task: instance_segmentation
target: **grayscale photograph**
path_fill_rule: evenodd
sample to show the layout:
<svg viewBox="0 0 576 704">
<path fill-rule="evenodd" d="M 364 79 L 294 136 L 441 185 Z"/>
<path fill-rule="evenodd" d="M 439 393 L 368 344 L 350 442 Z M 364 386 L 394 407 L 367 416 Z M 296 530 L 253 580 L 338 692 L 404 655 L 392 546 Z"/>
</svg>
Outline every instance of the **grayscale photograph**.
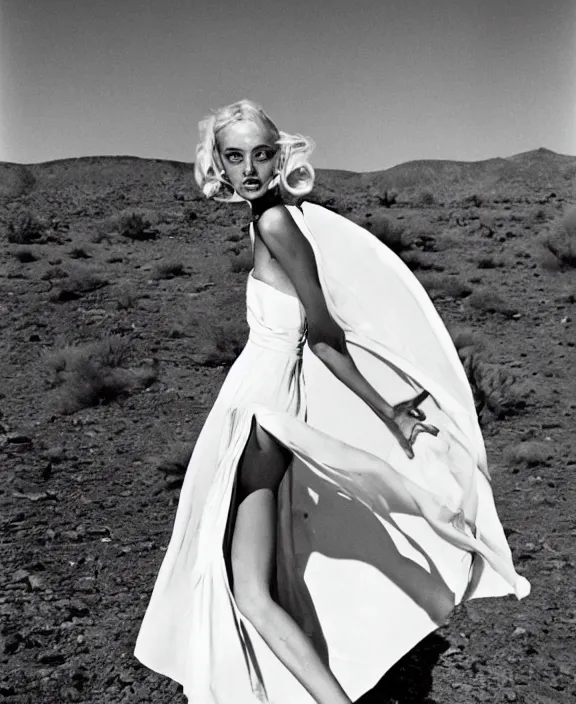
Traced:
<svg viewBox="0 0 576 704">
<path fill-rule="evenodd" d="M 576 5 L 573 0 L 411 0 L 200 2 L 196 0 L 0 0 L 0 703 L 17 704 L 572 704 L 576 701 L 576 116 Z"/>
</svg>

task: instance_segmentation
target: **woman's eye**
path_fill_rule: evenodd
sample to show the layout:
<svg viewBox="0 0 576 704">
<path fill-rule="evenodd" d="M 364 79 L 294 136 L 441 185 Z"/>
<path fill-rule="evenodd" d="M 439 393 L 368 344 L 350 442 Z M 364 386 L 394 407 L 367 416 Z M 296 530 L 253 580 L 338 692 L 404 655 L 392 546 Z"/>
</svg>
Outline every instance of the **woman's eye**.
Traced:
<svg viewBox="0 0 576 704">
<path fill-rule="evenodd" d="M 266 160 L 272 157 L 274 153 L 267 151 L 260 151 L 256 153 L 256 158 L 257 158 L 262 161 Z"/>
<path fill-rule="evenodd" d="M 241 155 L 235 154 L 229 154 L 227 159 L 233 163 L 235 163 L 239 160 L 240 156 Z"/>
</svg>

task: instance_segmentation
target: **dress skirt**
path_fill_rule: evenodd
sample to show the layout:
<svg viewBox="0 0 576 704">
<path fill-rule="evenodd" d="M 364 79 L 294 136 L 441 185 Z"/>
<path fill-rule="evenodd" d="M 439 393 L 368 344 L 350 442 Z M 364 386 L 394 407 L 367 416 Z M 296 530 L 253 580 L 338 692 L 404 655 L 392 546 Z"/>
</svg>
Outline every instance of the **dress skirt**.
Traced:
<svg viewBox="0 0 576 704">
<path fill-rule="evenodd" d="M 187 469 L 169 543 L 136 641 L 135 656 L 146 666 L 177 681 L 192 704 L 313 704 L 312 698 L 237 609 L 226 570 L 227 526 L 238 465 L 254 419 L 291 452 L 293 459 L 278 492 L 277 561 L 278 600 L 306 632 L 352 701 L 373 687 L 395 662 L 444 621 L 463 599 L 512 594 L 527 596 L 530 584 L 515 571 L 492 493 L 483 443 L 467 378 L 446 330 L 425 291 L 400 259 L 363 229 L 322 207 L 304 203 L 302 207 L 288 206 L 292 216 L 314 248 L 322 286 L 331 314 L 345 331 L 348 349 L 363 374 L 391 405 L 414 396 L 424 388 L 431 393 L 419 407 L 440 433 L 419 435 L 410 460 L 384 424 L 312 354 L 306 343 L 306 316 L 300 301 L 249 275 L 246 292 L 249 337 L 246 346 L 230 370 L 198 438 Z"/>
</svg>

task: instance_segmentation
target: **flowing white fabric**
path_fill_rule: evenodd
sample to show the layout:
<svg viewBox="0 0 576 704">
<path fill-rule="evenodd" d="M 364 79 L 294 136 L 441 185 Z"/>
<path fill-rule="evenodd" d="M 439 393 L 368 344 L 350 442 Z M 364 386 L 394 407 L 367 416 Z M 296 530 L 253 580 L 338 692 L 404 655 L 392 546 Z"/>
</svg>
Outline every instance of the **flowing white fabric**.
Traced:
<svg viewBox="0 0 576 704">
<path fill-rule="evenodd" d="M 311 353 L 305 342 L 305 314 L 300 301 L 249 275 L 247 285 L 248 342 L 228 374 L 197 441 L 184 480 L 171 538 L 136 642 L 135 656 L 146 666 L 181 683 L 192 704 L 313 704 L 313 700 L 238 610 L 228 582 L 223 545 L 238 463 L 254 418 L 293 453 L 293 461 L 279 491 L 277 572 L 280 603 L 307 633 L 353 701 L 374 686 L 388 668 L 446 619 L 455 605 L 464 599 L 511 594 L 521 598 L 529 594 L 529 583 L 516 573 L 490 488 L 485 449 L 468 381 L 449 335 L 424 289 L 402 261 L 364 229 L 318 205 L 287 206 L 314 250 L 322 287 L 331 314 L 344 330 L 351 355 L 366 378 L 392 405 L 427 389 L 431 394 L 420 406 L 440 434 L 419 434 L 410 461 L 385 425 Z"/>
</svg>

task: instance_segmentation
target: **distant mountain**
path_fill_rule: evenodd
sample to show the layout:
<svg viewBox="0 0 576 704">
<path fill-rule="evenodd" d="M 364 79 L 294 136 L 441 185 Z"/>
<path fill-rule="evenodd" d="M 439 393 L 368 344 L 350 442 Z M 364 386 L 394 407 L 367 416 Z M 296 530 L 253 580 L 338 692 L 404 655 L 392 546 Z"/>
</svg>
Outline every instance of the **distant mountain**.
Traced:
<svg viewBox="0 0 576 704">
<path fill-rule="evenodd" d="M 470 162 L 443 160 L 419 160 L 406 162 L 385 170 L 365 173 L 333 169 L 317 169 L 318 187 L 323 196 L 342 191 L 377 192 L 393 189 L 404 195 L 426 190 L 442 197 L 459 197 L 464 194 L 475 193 L 487 195 L 533 193 L 549 190 L 570 193 L 576 184 L 576 157 L 556 153 L 544 147 L 509 157 Z M 77 190 L 87 195 L 101 196 L 107 191 L 114 192 L 136 182 L 146 191 L 169 185 L 177 189 L 198 193 L 193 176 L 193 163 L 126 156 L 90 156 L 25 165 L 0 162 L 0 196 L 7 200 L 36 191 L 46 192 L 56 189 Z"/>
<path fill-rule="evenodd" d="M 576 157 L 559 154 L 543 147 L 506 158 L 494 158 L 486 160 L 471 162 L 444 160 L 419 160 L 407 162 L 382 171 L 357 174 L 359 184 L 379 190 L 394 189 L 402 193 L 417 190 L 431 190 L 434 194 L 447 196 L 473 192 L 492 194 L 523 191 L 534 192 L 546 189 L 554 189 L 562 191 L 571 190 L 576 180 Z"/>
</svg>

